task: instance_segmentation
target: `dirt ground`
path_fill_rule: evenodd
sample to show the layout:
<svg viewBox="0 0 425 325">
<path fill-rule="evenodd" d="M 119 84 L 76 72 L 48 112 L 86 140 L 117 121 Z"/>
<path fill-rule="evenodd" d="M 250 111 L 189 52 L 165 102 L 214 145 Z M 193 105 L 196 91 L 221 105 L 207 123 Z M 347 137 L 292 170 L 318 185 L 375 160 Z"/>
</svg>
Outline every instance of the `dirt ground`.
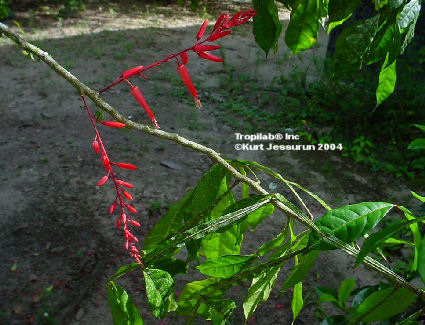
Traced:
<svg viewBox="0 0 425 325">
<path fill-rule="evenodd" d="M 24 56 L 16 46 L 1 37 L 0 42 L 0 114 L 2 125 L 0 140 L 0 297 L 0 318 L 2 324 L 62 324 L 83 325 L 112 323 L 105 290 L 106 279 L 121 266 L 133 262 L 125 250 L 121 232 L 114 228 L 114 218 L 106 212 L 115 195 L 111 186 L 95 187 L 103 172 L 101 160 L 92 153 L 91 145 L 94 134 L 77 92 L 42 63 L 35 63 Z M 204 108 L 198 113 L 177 77 L 173 62 L 146 73 L 148 79 L 136 81 L 153 109 L 163 130 L 177 132 L 183 136 L 214 148 L 224 157 L 258 161 L 318 193 L 333 207 L 364 201 L 385 201 L 411 203 L 407 185 L 388 176 L 379 176 L 341 156 L 341 152 L 280 152 L 236 151 L 234 146 L 237 142 L 234 133 L 240 131 L 220 122 L 215 113 L 217 103 L 209 103 L 206 94 L 214 95 L 229 67 L 265 83 L 296 68 L 308 70 L 308 78 L 314 78 L 321 69 L 312 59 L 325 57 L 327 36 L 322 33 L 317 46 L 299 57 L 290 56 L 283 43 L 277 55 L 270 54 L 267 60 L 254 41 L 250 23 L 221 42 L 227 62 L 226 66 L 190 57 L 188 68 L 195 83 L 202 85 L 200 95 Z M 203 18 L 187 10 L 174 6 L 147 6 L 120 8 L 99 6 L 90 8 L 79 17 L 58 19 L 42 10 L 30 14 L 18 13 L 19 27 L 11 21 L 7 23 L 50 54 L 80 79 L 98 90 L 128 68 L 151 63 L 175 51 L 192 45 Z M 100 128 L 112 160 L 137 164 L 140 168 L 136 171 L 120 172 L 121 176 L 134 184 L 134 204 L 139 210 L 138 219 L 142 225 L 136 235 L 142 240 L 167 209 L 193 187 L 212 163 L 207 157 L 173 143 L 132 131 L 123 131 Z M 376 283 L 380 279 L 361 267 L 352 271 L 353 260 L 337 252 L 328 252 L 319 257 L 305 286 L 307 292 L 317 286 L 338 286 L 346 274 L 355 277 L 358 286 Z M 291 324 L 290 294 L 278 297 L 275 290 L 268 302 L 260 306 L 250 324 Z M 146 324 L 181 324 L 183 320 L 175 316 L 162 321 L 153 319 L 146 304 L 144 285 L 141 274 L 135 271 L 119 282 L 130 294 L 141 311 Z M 138 121 L 150 123 L 131 97 L 128 87 L 120 85 L 104 95 L 106 101 Z M 282 229 L 285 219 L 277 213 L 246 239 L 245 251 L 249 251 Z M 230 295 L 237 298 L 239 304 L 233 319 L 234 324 L 243 324 L 241 302 L 250 284 L 246 283 L 242 288 L 231 290 Z M 316 324 L 315 309 L 308 298 L 305 307 L 295 324 Z M 284 187 L 264 177 L 263 186 L 289 193 Z M 180 277 L 176 287 L 179 291 L 196 276 Z M 309 201 L 316 218 L 323 213 L 323 208 Z M 281 19 L 286 22 L 289 14 L 282 10 Z M 280 277 L 280 282 L 289 271 L 289 265 Z M 167 160 L 177 166 L 167 167 Z"/>
</svg>

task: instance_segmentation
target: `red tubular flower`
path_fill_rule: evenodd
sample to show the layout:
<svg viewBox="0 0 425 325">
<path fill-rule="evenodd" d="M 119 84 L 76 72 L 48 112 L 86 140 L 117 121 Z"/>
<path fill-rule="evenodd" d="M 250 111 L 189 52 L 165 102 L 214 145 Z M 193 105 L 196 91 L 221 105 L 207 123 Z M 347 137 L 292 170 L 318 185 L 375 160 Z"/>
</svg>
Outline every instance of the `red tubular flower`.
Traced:
<svg viewBox="0 0 425 325">
<path fill-rule="evenodd" d="M 228 24 L 230 27 L 233 26 L 236 21 L 242 16 L 243 12 L 244 11 L 240 11 L 235 14 L 233 16 L 229 22 Z"/>
<path fill-rule="evenodd" d="M 122 191 L 123 194 L 127 199 L 132 200 L 133 200 L 133 199 L 130 193 L 125 191 Z"/>
<path fill-rule="evenodd" d="M 126 204 L 125 205 L 128 209 L 130 211 L 134 213 L 137 213 L 137 211 L 133 206 Z"/>
<path fill-rule="evenodd" d="M 203 36 L 205 32 L 206 28 L 208 24 L 208 19 L 205 19 L 205 20 L 200 29 L 198 32 L 197 37 L 198 42 Z"/>
<path fill-rule="evenodd" d="M 129 222 L 133 224 L 133 225 L 137 227 L 138 226 L 140 226 L 140 223 L 134 220 L 129 219 Z"/>
<path fill-rule="evenodd" d="M 230 30 L 226 30 L 226 31 L 215 33 L 210 36 L 207 40 L 208 41 L 214 41 L 224 37 L 232 33 L 232 31 Z"/>
<path fill-rule="evenodd" d="M 226 15 L 224 12 L 223 14 L 221 14 L 214 26 L 213 28 L 213 32 L 214 31 L 220 27 Z"/>
<path fill-rule="evenodd" d="M 221 48 L 221 46 L 213 45 L 196 45 L 191 49 L 195 52 L 199 52 L 210 51 L 216 50 Z"/>
<path fill-rule="evenodd" d="M 115 165 L 120 168 L 125 169 L 133 170 L 138 169 L 138 167 L 134 165 L 126 163 L 116 163 Z"/>
<path fill-rule="evenodd" d="M 215 62 L 224 62 L 224 59 L 221 58 L 214 55 L 209 54 L 209 53 L 204 52 L 200 52 L 196 54 L 201 57 L 201 58 Z"/>
<path fill-rule="evenodd" d="M 104 185 L 107 181 L 109 177 L 110 176 L 106 175 L 102 177 L 99 181 L 97 185 L 97 186 L 101 187 L 100 186 Z"/>
<path fill-rule="evenodd" d="M 109 164 L 109 159 L 105 151 L 103 151 L 102 154 L 102 161 L 104 165 L 106 170 L 109 171 L 111 170 L 110 163 Z"/>
<path fill-rule="evenodd" d="M 159 125 L 156 120 L 153 113 L 147 103 L 144 97 L 138 87 L 136 86 L 137 87 L 132 87 L 131 92 L 131 93 L 133 96 L 139 103 L 144 109 L 149 116 L 156 128 L 159 129 Z"/>
<path fill-rule="evenodd" d="M 101 123 L 104 125 L 110 127 L 116 128 L 120 128 L 125 127 L 125 124 L 119 122 L 113 121 L 105 121 Z"/>
<path fill-rule="evenodd" d="M 199 110 L 202 106 L 197 94 L 196 88 L 194 86 L 192 82 L 189 74 L 187 70 L 185 65 L 181 64 L 179 64 L 177 68 L 178 71 L 183 81 L 190 93 L 193 97 L 195 101 L 197 107 Z"/>
<path fill-rule="evenodd" d="M 143 66 L 139 66 L 134 68 L 133 68 L 126 71 L 122 73 L 120 77 L 124 79 L 127 79 L 131 77 L 141 73 L 143 69 Z"/>
<path fill-rule="evenodd" d="M 115 210 L 117 205 L 117 201 L 115 200 L 111 206 L 110 205 L 109 213 L 112 214 Z"/>
<path fill-rule="evenodd" d="M 134 188 L 135 187 L 131 184 L 127 182 L 121 180 L 117 180 L 117 183 L 120 185 L 130 188 Z"/>
</svg>

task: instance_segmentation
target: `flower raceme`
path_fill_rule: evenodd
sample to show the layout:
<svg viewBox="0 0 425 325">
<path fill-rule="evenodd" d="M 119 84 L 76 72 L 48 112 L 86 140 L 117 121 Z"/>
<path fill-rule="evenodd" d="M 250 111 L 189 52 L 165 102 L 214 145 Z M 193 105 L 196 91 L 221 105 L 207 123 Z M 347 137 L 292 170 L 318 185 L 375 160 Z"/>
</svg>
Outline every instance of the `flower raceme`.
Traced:
<svg viewBox="0 0 425 325">
<path fill-rule="evenodd" d="M 125 248 L 130 251 L 130 255 L 139 263 L 141 263 L 140 253 L 136 245 L 138 238 L 132 234 L 129 227 L 129 223 L 133 226 L 140 226 L 140 223 L 127 217 L 126 210 L 137 214 L 137 210 L 132 206 L 126 203 L 125 204 L 125 199 L 132 201 L 133 199 L 132 195 L 122 187 L 133 188 L 135 187 L 133 185 L 125 181 L 118 179 L 114 173 L 113 166 L 123 169 L 134 170 L 138 168 L 136 165 L 122 162 L 117 163 L 110 160 L 104 146 L 99 132 L 96 126 L 96 121 L 97 121 L 91 112 L 84 96 L 82 96 L 85 108 L 91 120 L 95 133 L 95 138 L 92 144 L 95 154 L 101 154 L 101 158 L 107 174 L 100 179 L 97 184 L 98 187 L 103 186 L 110 178 L 112 181 L 116 191 L 116 197 L 109 209 L 110 214 L 114 213 L 118 205 L 120 209 L 120 213 L 116 223 L 118 230 L 123 224 L 123 228 L 125 240 Z M 102 124 L 109 127 L 120 128 L 125 126 L 123 123 L 111 121 L 99 122 Z"/>
<path fill-rule="evenodd" d="M 199 58 L 214 62 L 224 62 L 224 59 L 210 53 L 210 52 L 221 48 L 217 45 L 207 44 L 218 40 L 232 33 L 231 28 L 238 26 L 246 22 L 253 17 L 257 13 L 251 8 L 244 11 L 239 11 L 231 17 L 230 14 L 222 13 L 214 25 L 210 34 L 206 36 L 206 31 L 209 23 L 208 19 L 205 20 L 197 33 L 196 38 L 197 43 L 191 47 L 183 50 L 175 54 L 172 54 L 163 59 L 148 66 L 141 65 L 125 71 L 111 84 L 98 92 L 102 93 L 122 82 L 127 82 L 131 87 L 131 93 L 148 115 L 156 128 L 160 128 L 152 111 L 146 101 L 139 88 L 132 85 L 128 79 L 135 76 L 141 76 L 145 77 L 142 72 L 158 66 L 175 58 L 178 64 L 177 70 L 182 80 L 189 92 L 194 98 L 197 108 L 201 108 L 201 104 L 199 100 L 197 92 L 186 68 L 189 58 L 187 52 L 192 51 L 197 54 Z M 107 125 L 114 127 L 121 127 L 119 126 Z"/>
</svg>

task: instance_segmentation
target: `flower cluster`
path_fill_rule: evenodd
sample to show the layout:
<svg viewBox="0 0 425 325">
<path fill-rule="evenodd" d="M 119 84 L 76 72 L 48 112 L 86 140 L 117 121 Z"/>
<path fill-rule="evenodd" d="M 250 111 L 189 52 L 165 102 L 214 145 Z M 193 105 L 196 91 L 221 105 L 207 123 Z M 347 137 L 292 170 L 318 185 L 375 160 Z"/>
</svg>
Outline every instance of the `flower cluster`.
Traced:
<svg viewBox="0 0 425 325">
<path fill-rule="evenodd" d="M 221 48 L 217 45 L 207 44 L 218 40 L 232 33 L 231 28 L 243 24 L 255 15 L 255 10 L 249 9 L 245 11 L 240 11 L 231 17 L 229 14 L 222 14 L 215 24 L 210 34 L 205 37 L 205 33 L 208 26 L 208 20 L 205 20 L 196 35 L 197 43 L 191 47 L 183 50 L 175 54 L 171 54 L 164 59 L 147 66 L 139 66 L 125 71 L 111 84 L 98 92 L 102 93 L 122 82 L 126 82 L 131 88 L 131 94 L 145 111 L 150 118 L 155 127 L 159 129 L 159 125 L 154 115 L 142 93 L 138 87 L 133 85 L 129 80 L 130 78 L 138 75 L 144 77 L 143 72 L 173 59 L 177 60 L 177 70 L 184 84 L 195 101 L 197 108 L 201 108 L 201 103 L 198 97 L 197 91 L 191 79 L 186 66 L 189 60 L 188 52 L 192 51 L 197 54 L 200 58 L 215 62 L 223 62 L 223 59 L 210 53 Z M 128 192 L 128 188 L 133 188 L 132 184 L 117 178 L 112 167 L 117 167 L 123 169 L 137 169 L 137 166 L 130 164 L 121 162 L 117 163 L 110 160 L 99 133 L 96 126 L 96 122 L 100 123 L 107 127 L 120 128 L 125 127 L 125 124 L 114 121 L 101 121 L 92 115 L 84 96 L 82 96 L 84 104 L 92 123 L 95 133 L 95 137 L 92 144 L 95 153 L 100 154 L 106 173 L 99 181 L 97 186 L 103 186 L 109 179 L 113 182 L 116 192 L 116 196 L 109 210 L 112 215 L 119 207 L 119 216 L 116 223 L 117 228 L 123 228 L 125 240 L 125 248 L 130 251 L 131 256 L 139 263 L 141 263 L 141 258 L 140 253 L 136 245 L 138 238 L 132 234 L 129 225 L 136 226 L 140 226 L 139 222 L 127 216 L 127 212 L 137 213 L 136 209 L 124 200 L 133 201 L 132 195 Z"/>
<path fill-rule="evenodd" d="M 118 229 L 123 226 L 125 240 L 125 248 L 130 251 L 131 256 L 139 263 L 141 263 L 140 253 L 136 245 L 138 238 L 132 234 L 129 225 L 140 226 L 140 223 L 133 219 L 127 216 L 126 210 L 132 213 L 137 213 L 137 210 L 131 205 L 125 202 L 125 200 L 133 200 L 132 195 L 128 192 L 127 188 L 134 188 L 133 184 L 117 178 L 114 172 L 113 166 L 123 169 L 132 170 L 139 168 L 132 164 L 120 162 L 117 163 L 110 160 L 96 125 L 96 120 L 107 127 L 120 128 L 125 127 L 125 124 L 113 121 L 98 121 L 92 114 L 89 108 L 86 100 L 84 96 L 82 96 L 85 108 L 91 120 L 95 133 L 95 137 L 92 144 L 95 154 L 100 154 L 102 162 L 107 173 L 98 181 L 97 186 L 103 186 L 110 178 L 113 183 L 116 191 L 116 197 L 109 209 L 110 214 L 114 213 L 118 205 L 119 207 L 119 216 L 117 219 L 116 225 Z"/>
<path fill-rule="evenodd" d="M 171 54 L 164 59 L 147 66 L 139 66 L 125 71 L 110 85 L 99 91 L 99 93 L 103 93 L 119 83 L 124 82 L 128 83 L 131 88 L 131 93 L 148 115 L 156 128 L 160 127 L 153 113 L 140 90 L 137 86 L 133 86 L 128 79 L 137 75 L 145 77 L 142 72 L 158 66 L 173 59 L 177 60 L 177 70 L 183 82 L 194 99 L 197 108 L 202 108 L 201 103 L 198 97 L 197 91 L 191 79 L 188 71 L 186 67 L 189 59 L 187 52 L 192 51 L 196 53 L 200 58 L 215 62 L 225 62 L 222 58 L 210 53 L 221 48 L 217 45 L 207 44 L 218 40 L 232 33 L 231 28 L 238 26 L 246 22 L 256 14 L 255 10 L 251 8 L 245 11 L 240 11 L 232 16 L 229 14 L 222 14 L 215 24 L 209 36 L 204 37 L 208 24 L 208 19 L 205 20 L 196 35 L 197 43 L 191 47 L 183 50 L 175 54 Z"/>
</svg>

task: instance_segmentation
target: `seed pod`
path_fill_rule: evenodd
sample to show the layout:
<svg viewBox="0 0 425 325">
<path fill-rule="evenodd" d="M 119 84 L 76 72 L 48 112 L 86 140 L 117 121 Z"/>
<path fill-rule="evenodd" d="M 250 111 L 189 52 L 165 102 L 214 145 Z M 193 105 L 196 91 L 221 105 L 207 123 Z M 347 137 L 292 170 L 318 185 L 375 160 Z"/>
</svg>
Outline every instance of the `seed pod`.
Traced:
<svg viewBox="0 0 425 325">
<path fill-rule="evenodd" d="M 207 40 L 210 41 L 214 41 L 224 37 L 232 33 L 232 31 L 231 30 L 227 30 L 225 31 L 216 33 L 211 35 Z"/>
<path fill-rule="evenodd" d="M 221 58 L 210 54 L 205 52 L 200 52 L 196 54 L 201 57 L 201 58 L 215 62 L 224 62 L 224 59 Z"/>
<path fill-rule="evenodd" d="M 198 98 L 197 92 L 192 82 L 189 74 L 185 66 L 186 65 L 178 65 L 177 69 L 182 79 L 188 90 L 193 97 L 195 101 L 196 105 L 198 109 L 202 107 L 202 106 Z"/>
<path fill-rule="evenodd" d="M 155 118 L 153 113 L 147 103 L 144 97 L 138 87 L 136 86 L 131 89 L 131 93 L 136 100 L 138 101 L 142 108 L 144 108 L 144 109 L 149 116 L 156 128 L 159 129 L 159 126 Z"/>
<path fill-rule="evenodd" d="M 117 183 L 123 186 L 130 188 L 134 188 L 135 187 L 131 184 L 127 182 L 121 180 L 117 180 Z"/>
<path fill-rule="evenodd" d="M 106 175 L 102 177 L 99 181 L 97 185 L 98 186 L 100 187 L 101 186 L 105 184 L 109 177 L 107 176 L 109 175 Z"/>
<path fill-rule="evenodd" d="M 113 121 L 105 121 L 101 123 L 104 125 L 110 127 L 116 128 L 120 128 L 125 127 L 125 124 L 119 122 Z"/>
<path fill-rule="evenodd" d="M 205 19 L 205 20 L 202 25 L 199 31 L 198 30 L 197 39 L 198 41 L 202 38 L 205 32 L 206 28 L 208 24 L 208 19 Z"/>
<path fill-rule="evenodd" d="M 134 165 L 126 163 L 116 163 L 116 166 L 120 168 L 125 169 L 133 170 L 138 169 L 138 167 Z"/>
</svg>

